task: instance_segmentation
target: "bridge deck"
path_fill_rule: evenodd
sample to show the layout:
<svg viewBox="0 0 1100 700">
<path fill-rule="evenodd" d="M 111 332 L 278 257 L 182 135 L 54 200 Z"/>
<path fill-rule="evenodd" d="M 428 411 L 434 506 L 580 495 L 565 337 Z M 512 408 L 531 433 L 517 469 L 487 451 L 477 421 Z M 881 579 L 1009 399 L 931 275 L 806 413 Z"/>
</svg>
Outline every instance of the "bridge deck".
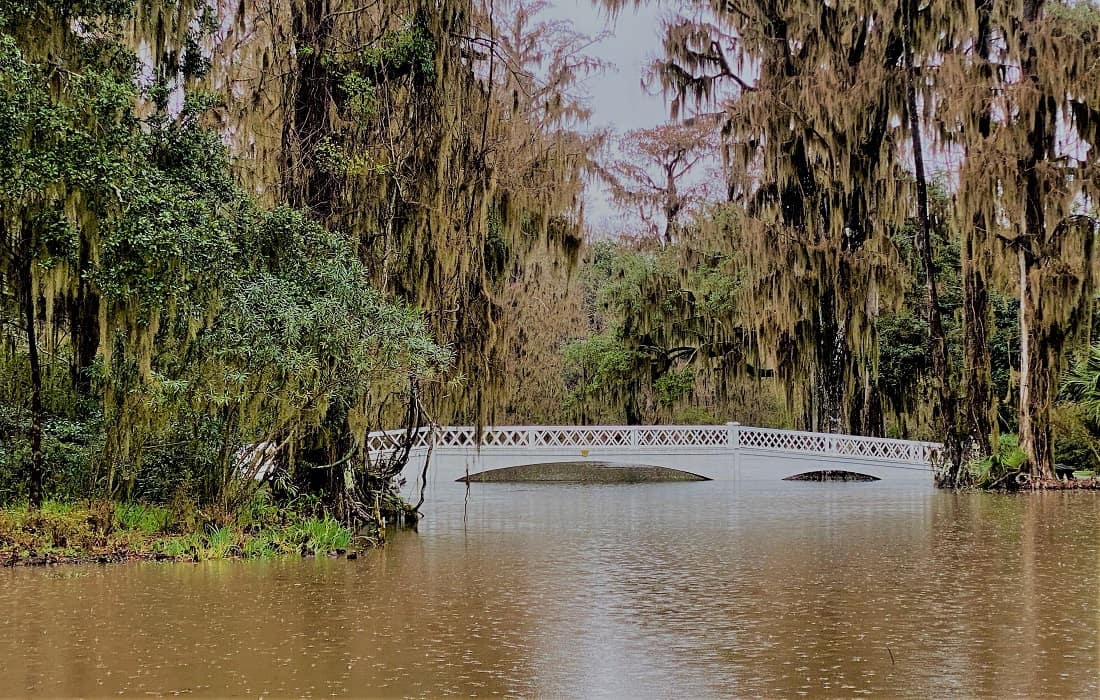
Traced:
<svg viewBox="0 0 1100 700">
<path fill-rule="evenodd" d="M 885 478 L 930 481 L 932 466 L 942 445 L 935 443 L 752 427 L 731 423 L 724 425 L 664 426 L 489 426 L 479 432 L 475 427 L 433 426 L 410 432 L 400 430 L 371 433 L 368 438 L 372 459 L 386 459 L 409 448 L 409 459 L 403 473 L 407 483 L 417 482 L 430 454 L 432 482 L 451 481 L 465 475 L 493 469 L 531 464 L 565 462 L 618 462 L 670 467 L 714 479 L 779 478 L 814 469 L 843 469 Z"/>
</svg>

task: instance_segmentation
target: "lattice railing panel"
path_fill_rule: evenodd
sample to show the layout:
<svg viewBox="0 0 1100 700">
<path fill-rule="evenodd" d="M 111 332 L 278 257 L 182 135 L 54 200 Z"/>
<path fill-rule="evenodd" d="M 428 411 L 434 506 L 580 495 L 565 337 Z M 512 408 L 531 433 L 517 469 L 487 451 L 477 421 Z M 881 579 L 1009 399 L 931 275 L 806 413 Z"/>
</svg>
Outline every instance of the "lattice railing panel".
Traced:
<svg viewBox="0 0 1100 700">
<path fill-rule="evenodd" d="M 402 449 L 411 442 L 411 448 L 428 447 L 431 439 L 431 427 L 425 427 L 410 433 L 404 430 L 395 430 L 369 433 L 367 437 L 367 444 L 368 452 L 374 454 Z"/>
<path fill-rule="evenodd" d="M 756 428 L 741 428 L 739 432 L 739 446 L 749 448 L 817 454 L 825 456 L 846 456 L 926 464 L 931 462 L 939 448 L 936 444 L 880 438 L 844 435 L 824 434 Z"/>
<path fill-rule="evenodd" d="M 435 447 L 473 447 L 477 445 L 477 430 L 471 427 L 467 428 L 450 427 L 446 428 L 442 428 L 436 433 Z"/>
<path fill-rule="evenodd" d="M 696 427 L 679 427 L 675 428 L 663 427 L 639 427 L 637 444 L 641 446 L 666 446 L 709 447 L 726 446 L 730 445 L 729 431 L 724 428 Z"/>
<path fill-rule="evenodd" d="M 831 436 L 800 433 L 792 433 L 776 431 L 766 431 L 751 429 L 742 429 L 739 434 L 739 443 L 741 447 L 802 452 L 825 453 L 829 452 Z"/>
<path fill-rule="evenodd" d="M 532 428 L 530 434 L 530 446 L 539 447 L 628 447 L 632 445 L 632 429 L 623 427 L 591 428 L 549 427 L 551 428 Z"/>
<path fill-rule="evenodd" d="M 484 447 L 505 447 L 528 446 L 529 432 L 524 430 L 503 428 L 504 429 L 487 428 L 482 435 L 481 444 Z"/>
</svg>

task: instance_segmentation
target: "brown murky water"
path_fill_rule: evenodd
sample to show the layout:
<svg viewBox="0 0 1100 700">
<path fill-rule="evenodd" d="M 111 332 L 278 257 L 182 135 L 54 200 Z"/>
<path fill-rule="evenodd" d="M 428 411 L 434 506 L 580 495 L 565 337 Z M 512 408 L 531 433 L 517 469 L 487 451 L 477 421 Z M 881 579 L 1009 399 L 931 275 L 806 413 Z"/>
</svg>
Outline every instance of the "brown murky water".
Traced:
<svg viewBox="0 0 1100 700">
<path fill-rule="evenodd" d="M 464 518 L 461 487 L 443 498 L 417 533 L 398 533 L 388 547 L 352 562 L 328 560 L 124 565 L 0 571 L 0 695 L 198 694 L 409 696 L 482 695 L 600 697 L 799 695 L 1096 697 L 1100 691 L 1100 497 L 1082 492 L 1010 497 L 892 487 L 886 481 L 869 484 L 715 482 L 595 486 L 474 484 Z"/>
</svg>

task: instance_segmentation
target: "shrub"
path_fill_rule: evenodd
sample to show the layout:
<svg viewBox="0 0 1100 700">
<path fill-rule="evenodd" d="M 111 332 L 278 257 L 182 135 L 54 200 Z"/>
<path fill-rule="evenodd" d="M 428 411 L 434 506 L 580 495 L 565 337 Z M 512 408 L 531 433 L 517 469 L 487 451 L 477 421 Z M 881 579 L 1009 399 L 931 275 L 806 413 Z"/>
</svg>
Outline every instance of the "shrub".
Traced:
<svg viewBox="0 0 1100 700">
<path fill-rule="evenodd" d="M 1026 460 L 1026 455 L 1019 446 L 1017 434 L 1004 434 L 999 437 L 996 454 L 984 459 L 973 462 L 968 466 L 975 485 L 985 488 L 1001 485 L 1005 478 L 1018 471 Z"/>
</svg>

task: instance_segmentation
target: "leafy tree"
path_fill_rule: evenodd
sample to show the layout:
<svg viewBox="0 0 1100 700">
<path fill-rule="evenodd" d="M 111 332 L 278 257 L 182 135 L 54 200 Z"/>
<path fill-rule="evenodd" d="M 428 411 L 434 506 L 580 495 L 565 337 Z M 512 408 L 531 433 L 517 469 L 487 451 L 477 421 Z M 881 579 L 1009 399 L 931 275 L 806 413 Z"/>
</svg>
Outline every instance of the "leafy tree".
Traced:
<svg viewBox="0 0 1100 700">
<path fill-rule="evenodd" d="M 13 11 L 0 22 L 0 317 L 4 335 L 6 426 L 13 448 L 0 458 L 27 462 L 28 494 L 33 504 L 72 481 L 49 448 L 67 435 L 85 434 L 84 475 L 76 492 L 134 495 L 152 471 L 179 455 L 202 500 L 233 509 L 256 487 L 252 477 L 274 463 L 306 487 L 318 489 L 349 519 L 367 519 L 369 495 L 385 489 L 393 471 L 369 464 L 363 438 L 378 417 L 371 408 L 396 393 L 402 396 L 451 361 L 451 354 L 433 342 L 419 313 L 389 301 L 373 288 L 353 242 L 294 209 L 263 210 L 235 184 L 222 138 L 200 126 L 213 101 L 199 91 L 187 99 L 175 117 L 157 104 L 157 89 L 139 90 L 136 57 L 122 46 L 111 16 L 94 22 L 46 8 L 45 25 L 62 34 L 65 51 L 46 62 L 35 59 L 29 40 L 42 26 Z M 249 473 L 239 474 L 242 456 L 258 456 Z M 71 364 L 71 373 L 56 372 L 62 362 Z M 65 428 L 75 418 L 84 428 Z"/>
<path fill-rule="evenodd" d="M 968 250 L 993 261 L 993 270 L 1012 281 L 1020 301 L 1019 444 L 1028 459 L 1020 466 L 1032 479 L 1054 478 L 1051 415 L 1056 388 L 1067 350 L 1088 324 L 1084 322 L 1091 312 L 1095 242 L 1100 222 L 1082 207 L 1095 198 L 1100 175 L 1096 146 L 1100 141 L 1100 112 L 1096 112 L 1096 82 L 1089 66 L 1097 62 L 1100 15 L 1090 3 L 1028 0 L 1021 7 L 995 3 L 934 6 L 922 33 L 930 39 L 926 52 L 939 66 L 929 78 L 929 89 L 941 93 L 952 89 L 952 99 L 927 98 L 943 128 L 943 137 L 964 153 L 959 173 L 958 219 L 977 222 Z M 983 293 L 976 285 L 970 293 L 980 297 Z M 957 22 L 961 11 L 968 21 Z"/>
</svg>

